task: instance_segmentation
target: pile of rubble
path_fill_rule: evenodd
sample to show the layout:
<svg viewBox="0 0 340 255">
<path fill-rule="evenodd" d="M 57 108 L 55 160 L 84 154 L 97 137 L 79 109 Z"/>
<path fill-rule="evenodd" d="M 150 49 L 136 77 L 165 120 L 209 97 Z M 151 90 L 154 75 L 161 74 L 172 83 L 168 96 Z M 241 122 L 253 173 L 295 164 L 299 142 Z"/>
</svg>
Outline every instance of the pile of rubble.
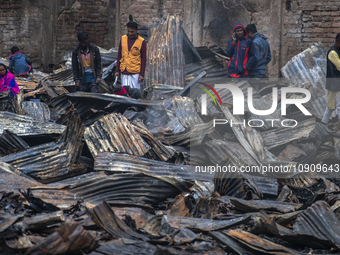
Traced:
<svg viewBox="0 0 340 255">
<path fill-rule="evenodd" d="M 323 46 L 318 44 L 299 55 L 284 67 L 283 73 L 289 81 L 268 81 L 260 92 L 253 91 L 253 104 L 256 109 L 267 109 L 271 107 L 272 87 L 303 87 L 316 94 L 305 106 L 314 116 L 303 116 L 298 108 L 290 107 L 285 118 L 281 116 L 279 107 L 270 117 L 251 115 L 246 104 L 246 115 L 239 117 L 232 115 L 233 96 L 229 90 L 217 89 L 223 105 L 214 104 L 213 100 L 207 100 L 208 115 L 201 115 L 200 102 L 202 95 L 195 86 L 202 83 L 210 85 L 226 83 L 225 77 L 220 78 L 224 69 L 209 74 L 209 63 L 204 68 L 204 62 L 213 57 L 201 58 L 201 64 L 193 62 L 187 76 L 190 83 L 179 86 L 152 84 L 146 88 L 140 100 L 110 94 L 110 86 L 104 83 L 101 89 L 107 93 L 94 94 L 74 91 L 69 68 L 41 78 L 34 89 L 26 87 L 10 111 L 0 111 L 0 237 L 1 254 L 227 254 L 295 254 L 338 253 L 340 249 L 340 181 L 336 178 L 339 171 L 340 149 L 340 132 L 334 132 L 320 122 L 325 93 L 322 84 L 325 70 L 316 68 L 323 60 Z M 214 119 L 226 119 L 241 123 L 250 119 L 264 120 L 265 117 L 272 119 L 296 119 L 297 127 L 289 128 L 267 124 L 257 128 L 251 128 L 240 125 L 219 129 L 213 125 Z M 239 170 L 244 166 L 268 166 L 286 166 L 289 170 L 283 174 L 231 172 L 197 172 L 197 166 L 232 166 Z M 245 92 L 251 87 L 246 80 L 231 84 Z M 311 77 L 295 83 L 300 74 Z M 298 98 L 302 95 L 292 93 L 289 98 Z M 196 72 L 201 73 L 193 79 L 188 77 Z M 204 50 L 197 48 L 197 55 Z M 209 51 L 214 56 L 220 53 Z M 297 62 L 301 66 L 294 69 Z"/>
</svg>

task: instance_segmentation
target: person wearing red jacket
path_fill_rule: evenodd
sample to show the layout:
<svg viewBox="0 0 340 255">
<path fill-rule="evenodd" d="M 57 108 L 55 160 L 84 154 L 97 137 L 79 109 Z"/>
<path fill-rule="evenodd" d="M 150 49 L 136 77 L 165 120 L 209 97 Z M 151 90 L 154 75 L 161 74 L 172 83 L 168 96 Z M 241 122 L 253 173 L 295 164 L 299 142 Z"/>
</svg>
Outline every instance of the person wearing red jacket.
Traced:
<svg viewBox="0 0 340 255">
<path fill-rule="evenodd" d="M 251 39 L 247 38 L 247 33 L 245 29 L 241 23 L 237 22 L 234 27 L 232 39 L 228 39 L 227 46 L 226 54 L 230 59 L 228 63 L 228 76 L 232 78 L 244 78 L 248 77 L 249 71 L 254 64 L 256 60 L 254 47 L 253 43 Z"/>
</svg>

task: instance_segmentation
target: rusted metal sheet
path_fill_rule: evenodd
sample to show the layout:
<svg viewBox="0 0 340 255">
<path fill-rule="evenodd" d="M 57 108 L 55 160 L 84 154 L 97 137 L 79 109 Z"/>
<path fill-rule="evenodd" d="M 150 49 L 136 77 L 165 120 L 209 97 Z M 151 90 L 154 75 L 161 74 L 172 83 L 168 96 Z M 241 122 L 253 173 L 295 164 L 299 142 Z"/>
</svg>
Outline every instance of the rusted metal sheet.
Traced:
<svg viewBox="0 0 340 255">
<path fill-rule="evenodd" d="M 71 69 L 65 69 L 50 75 L 46 78 L 52 82 L 48 85 L 51 87 L 58 86 L 56 87 L 61 87 L 74 86 L 73 73 Z"/>
<path fill-rule="evenodd" d="M 278 202 L 274 201 L 252 200 L 248 201 L 243 199 L 231 198 L 230 200 L 237 210 L 245 212 L 254 212 L 262 210 L 275 211 L 281 212 L 284 213 L 292 212 L 298 210 L 302 205 L 303 204 L 292 203 Z"/>
<path fill-rule="evenodd" d="M 37 245 L 29 250 L 28 254 L 42 255 L 45 254 L 55 254 L 74 253 L 82 251 L 87 252 L 91 251 L 97 247 L 97 242 L 91 235 L 88 231 L 84 229 L 81 225 L 70 220 L 68 220 L 60 226 L 57 231 L 52 234 L 47 238 L 45 242 Z"/>
<path fill-rule="evenodd" d="M 256 252 L 263 254 L 278 254 L 283 255 L 294 254 L 298 255 L 302 253 L 293 250 L 281 245 L 272 242 L 266 239 L 257 236 L 248 232 L 241 230 L 223 230 L 222 233 L 235 240 L 244 247 L 245 246 L 247 250 L 251 252 L 251 253 Z"/>
<path fill-rule="evenodd" d="M 50 111 L 48 106 L 44 103 L 40 102 L 39 102 L 28 101 L 24 102 L 24 108 L 26 115 L 33 117 L 36 119 L 43 121 L 50 121 Z"/>
<path fill-rule="evenodd" d="M 265 145 L 267 149 L 275 148 L 276 147 L 281 145 L 286 144 L 291 141 L 303 138 L 308 138 L 312 132 L 316 127 L 316 123 L 315 118 L 310 118 L 310 119 L 303 121 L 299 122 L 297 126 L 293 128 L 288 129 L 284 127 L 268 131 L 262 132 L 261 134 Z"/>
<path fill-rule="evenodd" d="M 242 197 L 244 196 L 246 192 L 245 191 L 244 182 L 239 173 L 229 173 L 227 172 L 223 173 L 224 172 L 218 172 L 220 173 L 216 173 L 214 178 L 215 190 L 216 191 L 222 196 L 226 195 L 229 196 L 238 197 Z"/>
<path fill-rule="evenodd" d="M 9 112 L 0 112 L 0 117 L 1 121 L 0 126 L 0 133 L 4 133 L 4 130 L 8 130 L 15 134 L 19 136 L 33 136 L 51 134 L 59 134 L 63 133 L 66 128 L 66 126 L 56 124 L 48 122 L 44 122 L 28 116 L 19 115 Z"/>
<path fill-rule="evenodd" d="M 59 137 L 57 141 L 50 143 L 39 145 L 18 153 L 8 155 L 1 158 L 2 161 L 11 164 L 20 171 L 37 179 L 39 179 L 40 175 L 53 177 L 56 175 L 62 175 L 62 171 L 59 169 L 73 165 L 79 158 L 82 147 L 82 138 L 84 131 L 84 127 L 78 115 L 74 109 L 69 120 L 67 128 L 63 134 Z"/>
<path fill-rule="evenodd" d="M 99 100 L 124 104 L 127 105 L 144 107 L 153 106 L 157 106 L 161 107 L 161 102 L 157 101 L 152 101 L 136 99 L 131 98 L 112 94 L 88 93 L 90 92 L 76 92 L 74 93 L 70 93 L 66 95 L 67 97 L 74 98 L 84 98 L 88 100 L 94 101 Z"/>
<path fill-rule="evenodd" d="M 175 198 L 177 199 L 176 201 L 172 206 L 168 214 L 166 215 L 175 216 L 192 217 L 191 213 L 190 213 L 192 205 L 192 201 L 189 200 L 192 198 L 189 194 L 183 195 L 185 194 L 181 194 Z"/>
<path fill-rule="evenodd" d="M 49 213 L 45 214 L 39 214 L 39 215 L 28 218 L 25 218 L 24 223 L 27 228 L 31 230 L 42 229 L 54 224 L 63 222 L 65 221 L 65 217 L 63 213 L 63 211 L 58 211 L 56 212 Z"/>
<path fill-rule="evenodd" d="M 225 140 L 219 140 L 213 139 L 205 143 L 204 149 L 209 156 L 210 160 L 215 164 L 220 164 L 220 163 L 229 159 L 231 164 L 238 167 L 250 165 L 258 165 L 257 163 L 249 153 L 238 143 L 233 142 Z"/>
<path fill-rule="evenodd" d="M 191 179 L 190 175 L 193 170 L 193 167 L 184 165 L 177 165 L 170 163 L 134 156 L 126 154 L 114 153 L 99 153 L 95 159 L 94 170 L 97 171 L 104 171 L 109 174 L 124 173 L 139 173 L 152 174 L 162 176 L 176 176 L 185 179 Z"/>
<path fill-rule="evenodd" d="M 197 113 L 195 109 L 194 103 L 191 99 L 191 98 L 186 97 L 174 96 L 172 99 L 172 103 L 173 107 L 172 107 L 181 124 L 186 128 L 192 127 L 195 125 L 203 124 L 204 122 L 203 121 Z"/>
<path fill-rule="evenodd" d="M 215 186 L 213 182 L 211 181 L 207 182 L 203 182 L 198 180 L 195 180 L 194 185 L 189 189 L 194 193 L 193 195 L 196 200 L 200 197 L 206 197 L 204 196 L 210 197 L 214 191 Z"/>
<path fill-rule="evenodd" d="M 0 139 L 0 156 L 3 156 L 22 151 L 30 148 L 28 144 L 21 138 L 14 134 L 8 130 L 6 130 L 1 134 Z"/>
<path fill-rule="evenodd" d="M 128 216 L 129 216 L 135 221 L 136 225 L 136 229 L 142 229 L 142 228 L 148 220 L 152 218 L 154 215 L 147 212 L 141 208 L 125 207 L 111 207 L 117 217 L 118 217 L 122 220 Z"/>
<path fill-rule="evenodd" d="M 309 104 L 318 118 L 322 117 L 327 103 L 327 92 L 325 88 L 326 76 L 326 72 L 327 52 L 321 42 L 317 42 L 309 48 L 300 53 L 292 58 L 281 70 L 284 77 L 294 86 L 308 82 L 312 85 L 312 89 L 310 89 L 312 97 L 312 104 Z"/>
<path fill-rule="evenodd" d="M 43 87 L 47 93 L 51 98 L 55 98 L 64 94 L 66 94 L 70 92 L 63 87 L 60 87 L 54 86 L 54 82 L 47 78 L 46 78 L 44 79 L 43 79 L 41 83 L 42 83 Z"/>
<path fill-rule="evenodd" d="M 233 131 L 238 140 L 242 146 L 253 158 L 257 163 L 261 164 L 261 160 L 259 158 L 255 153 L 252 147 L 249 142 L 245 137 L 242 128 L 243 128 L 241 125 L 241 127 L 237 125 L 233 125 L 232 128 Z M 221 106 L 222 111 L 224 114 L 226 118 L 226 119 L 231 120 L 235 123 L 240 123 L 240 120 L 230 113 L 232 112 L 227 108 L 229 107 Z"/>
<path fill-rule="evenodd" d="M 136 120 L 132 123 L 135 129 L 139 134 L 150 146 L 153 151 L 158 157 L 159 159 L 163 161 L 167 161 L 174 156 L 174 151 L 168 148 L 156 139 L 146 127 L 143 123 L 143 122 L 139 120 Z"/>
<path fill-rule="evenodd" d="M 154 84 L 165 84 L 183 87 L 185 86 L 184 56 L 183 51 L 183 35 L 184 31 L 181 27 L 179 15 L 172 16 L 168 15 L 166 17 L 154 23 L 149 27 L 150 37 L 148 42 L 147 63 L 145 79 L 145 86 L 148 87 Z"/>
<path fill-rule="evenodd" d="M 114 114 L 107 115 L 99 120 L 94 124 L 86 128 L 84 135 L 85 140 L 94 158 L 101 152 L 105 152 L 126 153 L 133 155 L 142 156 L 150 150 L 150 146 L 144 141 L 127 119 L 123 116 L 119 114 L 113 113 Z"/>
<path fill-rule="evenodd" d="M 182 87 L 172 86 L 173 85 L 159 84 L 154 84 L 148 87 L 143 90 L 143 94 L 144 94 L 146 99 L 151 100 L 162 100 L 166 99 L 171 98 L 177 94 L 177 93 L 183 89 Z"/>
<path fill-rule="evenodd" d="M 306 236 L 311 239 L 315 241 L 319 242 L 327 246 L 333 246 L 336 250 L 340 251 L 340 234 L 339 236 L 340 223 L 336 216 L 325 201 L 317 201 L 303 212 L 299 214 L 293 227 L 294 233 L 299 235 Z"/>
<path fill-rule="evenodd" d="M 292 161 L 302 155 L 305 155 L 306 157 L 306 153 L 302 150 L 294 145 L 288 144 L 284 150 L 282 151 L 278 157 L 280 160 L 285 161 Z"/>
<path fill-rule="evenodd" d="M 145 174 L 116 174 L 112 176 L 90 176 L 87 178 L 83 178 L 78 182 L 72 183 L 73 185 L 68 188 L 68 191 L 83 199 L 87 202 L 96 205 L 106 200 L 109 204 L 136 205 L 143 205 L 148 204 L 153 205 L 165 200 L 170 197 L 174 197 L 179 194 L 182 190 L 186 190 L 190 187 L 189 183 L 171 177 L 147 175 Z"/>
<path fill-rule="evenodd" d="M 93 208 L 87 208 L 87 212 L 91 217 L 94 222 L 101 228 L 109 233 L 115 238 L 126 238 L 134 240 L 136 239 L 146 241 L 149 239 L 145 236 L 137 233 L 127 226 L 123 221 L 119 219 L 109 205 L 105 201 Z"/>
<path fill-rule="evenodd" d="M 97 253 L 92 253 L 89 255 L 119 255 L 123 254 L 130 255 L 144 255 L 155 254 L 155 253 L 158 249 L 157 247 L 147 242 L 122 238 L 117 239 L 106 242 L 103 242 L 100 247 L 99 246 L 96 250 Z"/>
<path fill-rule="evenodd" d="M 21 189 L 26 189 L 41 185 L 43 185 L 38 182 L 34 180 L 31 180 L 21 176 L 17 175 L 10 170 L 5 170 L 4 168 L 13 167 L 7 164 L 5 166 L 4 163 L 0 161 L 0 171 L 1 175 L 0 182 L 0 192 L 14 192 L 17 194 L 19 194 L 18 190 Z M 14 172 L 14 167 L 13 170 Z"/>
<path fill-rule="evenodd" d="M 189 217 L 185 217 L 164 215 L 157 215 L 147 222 L 144 228 L 148 233 L 158 235 L 157 232 L 159 233 L 160 228 L 165 230 L 167 225 L 175 229 L 186 228 L 195 231 L 212 231 L 222 229 L 230 228 L 247 222 L 250 220 L 250 216 L 243 216 L 235 219 L 229 220 L 221 220 L 201 219 Z M 165 231 L 170 231 L 169 229 Z"/>
<path fill-rule="evenodd" d="M 198 124 L 187 130 L 186 131 L 174 134 L 173 133 L 167 134 L 169 133 L 165 133 L 161 136 L 166 144 L 173 145 L 183 146 L 188 147 L 190 146 L 201 145 L 206 135 L 213 133 L 215 129 L 213 125 L 213 121 L 212 121 L 208 123 Z"/>
</svg>

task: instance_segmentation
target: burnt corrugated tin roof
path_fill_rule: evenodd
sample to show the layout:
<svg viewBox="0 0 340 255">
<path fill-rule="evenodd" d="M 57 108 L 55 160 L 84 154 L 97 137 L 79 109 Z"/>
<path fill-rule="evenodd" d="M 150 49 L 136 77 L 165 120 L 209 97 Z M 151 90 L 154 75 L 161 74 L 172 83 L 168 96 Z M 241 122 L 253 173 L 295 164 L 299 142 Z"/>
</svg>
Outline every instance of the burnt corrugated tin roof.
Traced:
<svg viewBox="0 0 340 255">
<path fill-rule="evenodd" d="M 50 119 L 50 112 L 49 108 L 46 104 L 41 102 L 25 101 L 23 106 L 25 111 L 26 115 L 31 116 L 39 120 L 44 121 L 49 121 Z"/>
<path fill-rule="evenodd" d="M 56 124 L 48 122 L 41 121 L 29 116 L 19 115 L 9 112 L 0 112 L 0 120 L 1 118 L 0 127 L 0 133 L 4 133 L 4 130 L 8 130 L 15 134 L 19 136 L 30 136 L 48 134 L 59 134 L 63 133 L 66 128 L 66 126 Z"/>
<path fill-rule="evenodd" d="M 180 17 L 177 15 L 172 16 L 169 15 L 151 25 L 149 29 L 150 35 L 148 43 L 147 60 L 148 58 L 146 69 L 144 85 L 147 87 L 155 83 L 160 84 L 165 84 L 183 87 L 185 86 L 185 79 L 183 45 L 183 30 L 180 23 Z"/>
<path fill-rule="evenodd" d="M 85 140 L 94 158 L 99 152 L 104 152 L 127 153 L 133 155 L 142 156 L 150 150 L 150 147 L 136 131 L 134 128 L 126 118 L 120 114 L 113 113 L 100 119 L 92 125 L 86 128 L 84 135 Z"/>
<path fill-rule="evenodd" d="M 141 173 L 152 174 L 162 176 L 175 176 L 180 177 L 184 179 L 191 179 L 191 171 L 193 171 L 193 167 L 186 165 L 177 165 L 170 163 L 134 156 L 126 154 L 110 153 L 99 153 L 95 159 L 95 163 L 94 168 L 95 171 L 104 171 L 109 174 L 124 173 Z"/>
</svg>

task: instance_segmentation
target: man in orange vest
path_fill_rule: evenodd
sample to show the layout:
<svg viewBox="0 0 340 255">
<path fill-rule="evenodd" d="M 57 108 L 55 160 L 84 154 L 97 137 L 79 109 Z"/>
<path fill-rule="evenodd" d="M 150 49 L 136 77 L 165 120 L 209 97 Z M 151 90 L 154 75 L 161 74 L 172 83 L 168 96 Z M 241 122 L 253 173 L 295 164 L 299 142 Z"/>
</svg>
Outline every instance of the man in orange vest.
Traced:
<svg viewBox="0 0 340 255">
<path fill-rule="evenodd" d="M 117 63 L 116 68 L 115 77 L 119 76 L 119 72 L 121 72 L 121 80 L 122 86 L 130 86 L 130 88 L 136 88 L 140 89 L 141 82 L 144 80 L 145 69 L 146 65 L 146 42 L 142 37 L 138 35 L 138 24 L 133 21 L 132 15 L 129 15 L 129 20 L 130 20 L 127 24 L 127 35 L 125 35 L 121 38 L 118 51 Z"/>
</svg>

